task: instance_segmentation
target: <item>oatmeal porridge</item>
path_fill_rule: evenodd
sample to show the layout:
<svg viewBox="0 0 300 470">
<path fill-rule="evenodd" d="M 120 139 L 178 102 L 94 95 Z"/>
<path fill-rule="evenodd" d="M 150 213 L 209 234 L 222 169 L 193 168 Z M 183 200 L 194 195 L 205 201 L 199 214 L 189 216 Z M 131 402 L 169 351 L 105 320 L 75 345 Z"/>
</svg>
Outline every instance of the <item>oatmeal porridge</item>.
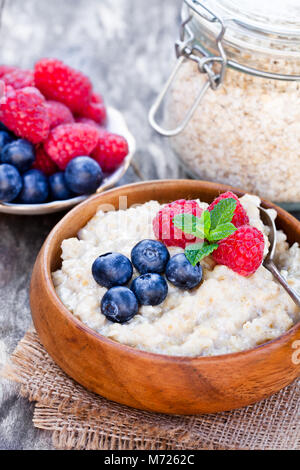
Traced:
<svg viewBox="0 0 300 470">
<path fill-rule="evenodd" d="M 300 313 L 298 308 L 283 289 L 262 265 L 250 277 L 244 277 L 223 265 L 216 265 L 211 255 L 201 261 L 203 276 L 200 286 L 188 291 L 183 291 L 168 282 L 168 295 L 160 305 L 153 306 L 147 305 L 140 306 L 138 313 L 128 322 L 122 324 L 110 322 L 101 312 L 100 303 L 107 289 L 97 284 L 93 277 L 91 269 L 93 262 L 99 255 L 111 252 L 118 252 L 130 258 L 132 248 L 143 239 L 155 239 L 152 222 L 161 207 L 157 201 L 151 201 L 142 205 L 123 210 L 104 213 L 100 209 L 96 214 L 79 232 L 77 237 L 64 240 L 62 244 L 62 267 L 53 274 L 53 280 L 56 291 L 63 304 L 82 322 L 99 333 L 111 339 L 135 348 L 156 353 L 178 356 L 210 356 L 247 350 L 277 337 L 289 329 L 300 320 Z M 285 234 L 278 230 L 278 237 L 276 261 L 290 285 L 300 292 L 300 251 L 298 243 L 289 248 Z M 259 215 L 259 197 L 246 195 L 239 200 L 248 215 L 250 224 L 262 232 L 265 240 L 264 255 L 268 250 L 268 228 L 263 225 Z M 183 248 L 168 246 L 170 256 L 184 252 Z M 198 201 L 200 207 L 205 210 L 208 204 Z M 271 210 L 271 215 L 275 218 L 276 212 Z M 139 274 L 134 270 L 133 279 Z"/>
</svg>

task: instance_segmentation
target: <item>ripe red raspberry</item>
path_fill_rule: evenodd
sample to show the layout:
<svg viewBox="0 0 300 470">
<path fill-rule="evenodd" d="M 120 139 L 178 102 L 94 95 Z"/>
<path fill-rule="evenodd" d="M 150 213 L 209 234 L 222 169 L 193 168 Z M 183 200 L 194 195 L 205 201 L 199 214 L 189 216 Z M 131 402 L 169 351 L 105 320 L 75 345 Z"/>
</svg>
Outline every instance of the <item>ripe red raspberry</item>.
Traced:
<svg viewBox="0 0 300 470">
<path fill-rule="evenodd" d="M 76 116 L 75 121 L 79 123 L 86 124 L 96 127 L 99 131 L 103 130 L 104 128 L 102 127 L 97 123 L 93 120 L 85 117 L 77 117 Z"/>
<path fill-rule="evenodd" d="M 91 99 L 91 101 L 87 107 L 82 111 L 81 116 L 85 118 L 91 119 L 97 123 L 101 125 L 105 125 L 107 118 L 107 114 L 105 105 L 102 96 L 98 94 L 94 93 L 93 92 Z"/>
<path fill-rule="evenodd" d="M 14 89 L 10 86 L 5 85 L 4 80 L 3 82 L 0 78 L 0 114 L 1 112 L 1 105 L 3 105 L 6 103 L 8 95 L 9 95 L 13 92 L 14 94 Z"/>
<path fill-rule="evenodd" d="M 219 247 L 213 252 L 212 256 L 217 263 L 225 265 L 242 276 L 248 276 L 254 273 L 262 263 L 264 250 L 264 237 L 261 231 L 252 226 L 247 225 L 240 227 L 231 235 L 220 242 L 219 243 Z"/>
<path fill-rule="evenodd" d="M 44 58 L 35 64 L 35 84 L 47 99 L 61 102 L 65 104 L 72 112 L 81 114 L 82 110 L 89 105 L 92 93 L 92 85 L 89 79 L 82 73 L 66 65 L 62 62 L 56 59 L 50 59 Z"/>
<path fill-rule="evenodd" d="M 49 135 L 50 125 L 47 108 L 46 108 L 44 99 L 38 90 L 33 87 L 29 87 L 18 90 L 14 90 L 9 86 L 7 86 L 6 92 L 0 101 L 0 121 L 19 137 L 26 139 L 35 144 L 45 141 Z"/>
<path fill-rule="evenodd" d="M 37 169 L 41 171 L 46 175 L 49 176 L 59 171 L 59 169 L 52 159 L 47 155 L 42 146 L 38 146 L 37 148 L 36 146 L 35 156 L 35 160 L 32 166 L 32 168 Z"/>
<path fill-rule="evenodd" d="M 86 156 L 90 155 L 96 146 L 99 138 L 99 134 L 96 128 L 86 124 L 73 123 L 71 124 L 63 124 L 53 129 L 44 145 L 45 150 L 52 160 L 57 164 L 60 169 L 64 170 L 69 162 L 69 161 L 78 156 Z"/>
<path fill-rule="evenodd" d="M 97 123 L 101 125 L 105 125 L 107 118 L 106 108 L 104 104 L 102 103 L 91 103 L 83 110 L 82 115 L 83 117 L 88 118 L 93 120 Z"/>
<path fill-rule="evenodd" d="M 189 243 L 194 243 L 197 239 L 192 235 L 186 234 L 174 226 L 173 219 L 176 215 L 184 213 L 188 214 L 192 214 L 197 217 L 200 217 L 203 212 L 196 201 L 188 201 L 181 199 L 166 205 L 159 211 L 153 220 L 153 229 L 156 238 L 164 243 L 168 246 L 177 246 L 183 248 Z"/>
<path fill-rule="evenodd" d="M 11 86 L 15 89 L 19 89 L 27 87 L 34 87 L 35 85 L 34 80 L 34 76 L 33 72 L 29 70 L 16 69 L 14 70 L 9 72 L 3 75 L 2 78 L 6 85 L 10 85 Z"/>
<path fill-rule="evenodd" d="M 98 162 L 104 172 L 111 172 L 117 169 L 127 155 L 129 150 L 127 142 L 125 138 L 119 135 L 110 133 L 104 130 L 100 132 L 98 142 L 96 147 L 91 156 Z"/>
<path fill-rule="evenodd" d="M 6 86 L 4 82 L 0 79 L 0 103 L 1 105 L 1 100 L 3 101 L 4 96 L 5 98 L 6 90 Z"/>
<path fill-rule="evenodd" d="M 67 107 L 63 104 L 56 101 L 53 101 L 49 100 L 51 101 L 46 101 L 46 106 L 48 110 L 48 113 L 50 121 L 50 129 L 52 129 L 57 126 L 63 124 L 73 123 L 74 122 L 74 118 L 69 108 Z"/>
<path fill-rule="evenodd" d="M 245 210 L 239 200 L 237 196 L 233 193 L 229 191 L 222 194 L 217 198 L 213 201 L 213 202 L 208 208 L 209 211 L 213 211 L 212 210 L 220 201 L 224 199 L 231 198 L 235 199 L 237 202 L 236 208 L 234 214 L 232 221 L 231 221 L 234 226 L 238 228 L 238 227 L 249 224 L 249 219 L 247 214 Z"/>
<path fill-rule="evenodd" d="M 104 101 L 102 95 L 101 95 L 97 93 L 93 92 L 91 98 L 91 102 L 94 103 L 100 103 L 104 104 Z"/>
<path fill-rule="evenodd" d="M 21 70 L 17 67 L 4 65 L 0 65 L 0 77 L 2 77 L 6 74 L 17 70 Z"/>
</svg>

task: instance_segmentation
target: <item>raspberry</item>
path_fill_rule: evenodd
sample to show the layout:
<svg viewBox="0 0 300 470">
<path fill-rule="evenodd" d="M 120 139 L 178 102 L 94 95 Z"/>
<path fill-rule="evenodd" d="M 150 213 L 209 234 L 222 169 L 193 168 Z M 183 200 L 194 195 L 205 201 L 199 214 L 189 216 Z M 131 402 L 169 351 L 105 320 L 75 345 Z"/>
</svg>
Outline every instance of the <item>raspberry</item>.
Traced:
<svg viewBox="0 0 300 470">
<path fill-rule="evenodd" d="M 100 131 L 104 129 L 97 123 L 93 120 L 85 117 L 76 117 L 75 120 L 78 123 L 87 124 L 95 127 Z"/>
<path fill-rule="evenodd" d="M 0 79 L 0 105 L 2 101 L 6 94 L 6 86 L 4 82 Z"/>
<path fill-rule="evenodd" d="M 67 107 L 63 104 L 56 101 L 47 101 L 46 104 L 50 121 L 50 128 L 52 129 L 57 126 L 63 124 L 73 123 L 74 119 L 72 114 L 68 107 Z"/>
<path fill-rule="evenodd" d="M 91 119 L 95 121 L 99 124 L 102 125 L 106 123 L 107 116 L 106 109 L 105 105 L 102 103 L 91 103 L 83 110 L 82 115 L 83 117 Z"/>
<path fill-rule="evenodd" d="M 19 89 L 27 87 L 34 87 L 34 76 L 33 72 L 29 70 L 16 69 L 14 70 L 9 72 L 3 75 L 1 79 L 5 82 L 6 85 L 10 85 L 11 86 L 15 89 Z"/>
<path fill-rule="evenodd" d="M 105 125 L 107 117 L 106 108 L 104 104 L 102 96 L 97 94 L 93 93 L 91 98 L 91 102 L 89 104 L 83 111 L 81 114 L 82 117 L 90 119 L 101 125 Z"/>
<path fill-rule="evenodd" d="M 237 228 L 244 225 L 248 225 L 249 223 L 249 219 L 247 214 L 245 210 L 239 200 L 237 196 L 233 193 L 229 191 L 222 194 L 217 198 L 213 201 L 213 202 L 208 208 L 209 211 L 213 211 L 212 210 L 220 201 L 224 199 L 231 198 L 235 199 L 237 202 L 236 208 L 231 223 Z"/>
<path fill-rule="evenodd" d="M 36 151 L 35 160 L 32 166 L 32 168 L 37 169 L 41 171 L 46 175 L 49 176 L 59 171 L 59 170 L 56 164 L 50 158 L 45 152 L 42 146 L 37 146 Z"/>
<path fill-rule="evenodd" d="M 9 95 L 9 94 L 14 93 L 15 90 L 10 85 L 6 85 L 4 81 L 1 78 L 0 80 L 0 104 L 6 102 L 5 98 Z M 36 91 L 38 91 L 37 88 Z M 43 99 L 42 95 L 41 96 Z"/>
<path fill-rule="evenodd" d="M 35 68 L 35 82 L 37 87 L 47 99 L 61 102 L 67 106 L 72 112 L 80 114 L 90 103 L 92 92 L 92 86 L 90 80 L 80 72 L 66 65 L 62 62 L 56 59 L 47 59 L 45 58 L 36 63 Z"/>
<path fill-rule="evenodd" d="M 39 143 L 47 139 L 49 133 L 50 125 L 47 108 L 46 108 L 44 99 L 37 89 L 33 87 L 29 87 L 18 90 L 14 90 L 9 86 L 7 86 L 5 94 L 0 101 L 0 121 L 19 137 L 26 139 L 33 143 Z"/>
<path fill-rule="evenodd" d="M 181 199 L 164 206 L 157 214 L 153 221 L 153 229 L 156 238 L 164 243 L 168 246 L 177 246 L 185 249 L 186 244 L 195 242 L 196 238 L 192 235 L 185 234 L 179 229 L 174 226 L 173 219 L 176 215 L 184 213 L 191 214 L 197 217 L 201 217 L 202 210 L 196 201 L 188 201 Z"/>
<path fill-rule="evenodd" d="M 0 77 L 2 77 L 6 74 L 10 73 L 17 70 L 21 70 L 18 68 L 13 66 L 1 65 L 0 66 Z"/>
<path fill-rule="evenodd" d="M 104 104 L 103 98 L 100 94 L 94 93 L 92 93 L 91 99 L 91 103 L 100 103 Z"/>
<path fill-rule="evenodd" d="M 53 129 L 44 145 L 45 151 L 56 164 L 63 170 L 65 169 L 69 161 L 78 156 L 89 156 L 96 146 L 99 138 L 98 130 L 90 125 L 77 123 L 73 123 L 71 124 L 63 124 Z"/>
<path fill-rule="evenodd" d="M 242 276 L 248 276 L 254 273 L 262 263 L 264 250 L 264 237 L 261 231 L 252 226 L 247 225 L 240 227 L 231 235 L 220 242 L 219 243 L 219 247 L 213 252 L 212 256 L 217 263 L 225 265 Z"/>
<path fill-rule="evenodd" d="M 122 162 L 128 153 L 129 149 L 128 144 L 125 138 L 116 134 L 112 134 L 104 130 L 100 132 L 98 143 L 96 147 L 91 156 L 98 162 L 104 172 L 111 172 L 115 170 Z"/>
</svg>

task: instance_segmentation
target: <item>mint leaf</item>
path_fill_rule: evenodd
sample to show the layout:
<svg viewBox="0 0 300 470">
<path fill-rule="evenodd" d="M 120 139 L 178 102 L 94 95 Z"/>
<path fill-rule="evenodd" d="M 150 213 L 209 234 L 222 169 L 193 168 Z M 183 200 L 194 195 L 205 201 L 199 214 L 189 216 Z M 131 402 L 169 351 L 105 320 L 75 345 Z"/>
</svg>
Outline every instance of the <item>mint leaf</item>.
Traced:
<svg viewBox="0 0 300 470">
<path fill-rule="evenodd" d="M 204 211 L 199 218 L 191 214 L 179 214 L 174 217 L 173 223 L 177 228 L 181 229 L 184 233 L 193 235 L 199 238 L 206 238 L 209 233 L 211 223 L 209 211 Z"/>
<path fill-rule="evenodd" d="M 200 238 L 204 238 L 204 227 L 201 223 L 199 225 L 200 219 L 195 216 L 191 214 L 179 214 L 174 217 L 173 222 L 174 226 L 182 230 L 184 233 L 193 235 Z"/>
<path fill-rule="evenodd" d="M 209 244 L 205 242 L 201 243 L 197 243 L 190 245 L 185 248 L 185 255 L 189 262 L 194 266 L 200 261 L 204 258 L 209 255 L 215 250 L 218 248 L 218 244 L 214 243 L 215 244 Z"/>
<path fill-rule="evenodd" d="M 209 234 L 211 223 L 210 212 L 208 211 L 203 211 L 200 218 L 197 218 L 197 221 L 196 228 L 198 232 L 203 234 L 202 237 L 197 236 L 199 237 L 197 238 L 207 238 L 208 233 Z"/>
<path fill-rule="evenodd" d="M 220 201 L 213 209 L 210 213 L 211 219 L 211 230 L 214 230 L 218 225 L 222 225 L 232 221 L 232 220 L 237 203 L 236 199 L 231 198 L 227 198 Z"/>
<path fill-rule="evenodd" d="M 204 238 L 208 238 L 209 233 L 211 228 L 211 216 L 209 211 L 207 210 L 201 214 L 200 220 L 203 224 L 203 226 Z"/>
<path fill-rule="evenodd" d="M 232 223 L 224 223 L 226 224 L 221 224 L 217 226 L 214 230 L 210 231 L 208 240 L 213 242 L 221 240 L 229 236 L 234 233 L 237 229 Z"/>
</svg>

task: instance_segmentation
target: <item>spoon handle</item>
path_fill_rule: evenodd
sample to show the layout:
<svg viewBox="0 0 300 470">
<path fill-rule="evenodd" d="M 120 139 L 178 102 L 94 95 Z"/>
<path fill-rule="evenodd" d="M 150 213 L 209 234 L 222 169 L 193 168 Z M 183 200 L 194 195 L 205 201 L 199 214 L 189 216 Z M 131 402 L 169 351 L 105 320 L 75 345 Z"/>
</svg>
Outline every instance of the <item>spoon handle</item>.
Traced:
<svg viewBox="0 0 300 470">
<path fill-rule="evenodd" d="M 278 269 L 275 264 L 271 261 L 268 261 L 265 266 L 274 276 L 277 280 L 287 292 L 296 304 L 296 305 L 300 307 L 300 297 L 295 291 L 295 290 L 291 288 L 284 277 L 283 277 Z"/>
</svg>

